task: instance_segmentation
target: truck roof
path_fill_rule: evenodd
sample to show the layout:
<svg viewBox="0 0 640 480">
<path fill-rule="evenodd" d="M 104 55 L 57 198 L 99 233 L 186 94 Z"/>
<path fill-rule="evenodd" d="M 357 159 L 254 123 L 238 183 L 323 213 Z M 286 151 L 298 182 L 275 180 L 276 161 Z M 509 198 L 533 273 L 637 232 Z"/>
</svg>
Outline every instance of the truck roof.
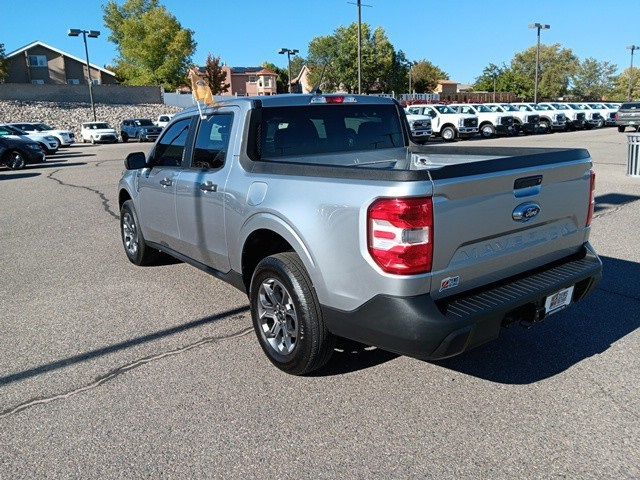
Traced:
<svg viewBox="0 0 640 480">
<path fill-rule="evenodd" d="M 261 102 L 263 107 L 275 107 L 304 106 L 311 105 L 312 98 L 317 97 L 340 97 L 354 99 L 357 104 L 373 105 L 384 104 L 397 104 L 393 98 L 373 96 L 342 93 L 335 94 L 282 94 L 266 96 L 232 97 L 221 101 L 217 104 L 221 106 L 228 105 L 237 105 L 243 103 L 253 106 L 254 102 Z M 192 106 L 182 111 L 179 115 L 190 113 L 198 111 L 198 106 Z M 203 110 L 208 111 L 213 107 L 207 107 Z"/>
</svg>

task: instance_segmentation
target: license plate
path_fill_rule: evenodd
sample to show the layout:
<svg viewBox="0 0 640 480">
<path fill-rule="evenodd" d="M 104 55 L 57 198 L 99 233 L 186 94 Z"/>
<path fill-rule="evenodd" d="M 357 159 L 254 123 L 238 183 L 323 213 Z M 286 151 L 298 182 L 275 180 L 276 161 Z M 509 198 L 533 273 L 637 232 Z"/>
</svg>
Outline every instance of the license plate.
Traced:
<svg viewBox="0 0 640 480">
<path fill-rule="evenodd" d="M 571 302 L 574 289 L 574 286 L 571 286 L 555 293 L 547 297 L 545 303 L 545 313 L 549 315 L 558 311 L 569 305 Z"/>
</svg>

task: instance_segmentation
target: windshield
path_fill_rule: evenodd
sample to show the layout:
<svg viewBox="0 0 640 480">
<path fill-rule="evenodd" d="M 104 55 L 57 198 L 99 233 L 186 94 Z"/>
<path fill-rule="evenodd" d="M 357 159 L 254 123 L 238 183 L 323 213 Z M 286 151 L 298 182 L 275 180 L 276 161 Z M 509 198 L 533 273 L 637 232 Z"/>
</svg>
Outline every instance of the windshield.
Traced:
<svg viewBox="0 0 640 480">
<path fill-rule="evenodd" d="M 84 127 L 84 128 L 89 129 L 110 129 L 111 127 L 106 123 L 93 123 L 89 124 L 85 124 Z"/>
<path fill-rule="evenodd" d="M 54 128 L 46 124 L 42 123 L 33 124 L 33 126 L 39 131 L 45 131 L 54 130 Z"/>
<path fill-rule="evenodd" d="M 620 106 L 620 110 L 640 110 L 640 103 L 625 103 Z"/>
<path fill-rule="evenodd" d="M 442 105 L 439 105 L 432 107 L 435 108 L 439 113 L 444 114 L 453 114 L 457 113 L 456 111 L 451 108 L 447 106 Z"/>
<path fill-rule="evenodd" d="M 497 105 L 488 105 L 488 108 L 493 112 L 504 112 L 505 110 L 501 107 Z"/>
<path fill-rule="evenodd" d="M 134 122 L 136 126 L 154 126 L 153 122 L 149 119 L 135 119 Z"/>
<path fill-rule="evenodd" d="M 560 110 L 568 110 L 571 109 L 567 106 L 562 104 L 554 103 L 552 105 L 555 109 Z"/>
<path fill-rule="evenodd" d="M 365 151 L 401 147 L 406 145 L 398 113 L 394 105 L 383 104 L 381 105 L 324 105 L 285 107 L 268 107 L 263 109 L 260 139 L 262 158 L 267 159 L 292 156 L 303 156 L 353 151 Z M 311 163 L 323 163 L 317 159 Z"/>
<path fill-rule="evenodd" d="M 611 109 L 616 109 L 620 108 L 616 105 L 607 103 L 606 105 L 605 103 L 606 107 L 607 107 Z"/>
<path fill-rule="evenodd" d="M 12 135 L 27 135 L 25 134 L 27 133 L 20 129 L 10 125 L 2 125 L 2 128 L 8 132 Z"/>
<path fill-rule="evenodd" d="M 503 111 L 520 111 L 516 107 L 512 105 L 505 104 L 503 105 L 500 106 L 505 110 Z"/>
<path fill-rule="evenodd" d="M 538 111 L 548 111 L 552 110 L 552 107 L 548 106 L 550 105 L 537 104 L 532 106 L 534 107 L 533 108 Z"/>
<path fill-rule="evenodd" d="M 483 113 L 490 113 L 493 111 L 488 106 L 484 105 L 473 105 L 473 106 L 478 112 Z"/>
<path fill-rule="evenodd" d="M 590 107 L 596 109 L 605 109 L 605 106 L 602 104 L 590 104 Z"/>
</svg>

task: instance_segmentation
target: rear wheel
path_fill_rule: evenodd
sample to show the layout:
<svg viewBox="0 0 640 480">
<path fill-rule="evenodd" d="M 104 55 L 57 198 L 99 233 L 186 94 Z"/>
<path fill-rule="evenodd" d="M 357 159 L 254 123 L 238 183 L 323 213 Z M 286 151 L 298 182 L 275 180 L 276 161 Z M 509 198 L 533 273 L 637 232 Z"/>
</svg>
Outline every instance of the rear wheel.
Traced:
<svg viewBox="0 0 640 480">
<path fill-rule="evenodd" d="M 137 216 L 134 205 L 132 200 L 128 200 L 123 203 L 120 214 L 121 234 L 123 245 L 128 259 L 134 264 L 140 266 L 145 266 L 157 264 L 162 256 L 159 251 L 149 247 L 146 243 L 141 230 L 140 230 Z"/>
<path fill-rule="evenodd" d="M 6 154 L 4 160 L 3 158 L 3 163 L 9 168 L 13 170 L 17 170 L 25 168 L 26 162 L 23 156 L 20 152 L 16 151 L 11 151 Z"/>
<path fill-rule="evenodd" d="M 625 131 L 626 127 L 621 125 L 622 126 L 618 126 L 618 132 L 622 132 L 621 133 Z"/>
<path fill-rule="evenodd" d="M 260 345 L 271 362 L 278 368 L 290 374 L 301 375 L 307 374 L 324 366 L 332 354 L 335 338 L 326 328 L 315 290 L 302 262 L 295 252 L 284 252 L 264 258 L 255 269 L 251 282 L 249 294 L 254 328 Z"/>
<path fill-rule="evenodd" d="M 456 136 L 456 132 L 454 128 L 450 126 L 445 126 L 441 131 L 441 135 L 444 140 L 448 142 L 455 140 Z"/>
<path fill-rule="evenodd" d="M 129 139 L 128 135 L 124 132 L 121 133 L 121 138 L 123 143 L 126 143 Z"/>
</svg>

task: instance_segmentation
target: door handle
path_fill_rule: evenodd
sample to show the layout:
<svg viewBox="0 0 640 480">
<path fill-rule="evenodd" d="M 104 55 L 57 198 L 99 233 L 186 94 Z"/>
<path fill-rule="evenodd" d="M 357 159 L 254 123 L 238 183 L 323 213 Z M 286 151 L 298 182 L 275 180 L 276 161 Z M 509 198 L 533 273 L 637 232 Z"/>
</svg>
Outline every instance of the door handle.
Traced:
<svg viewBox="0 0 640 480">
<path fill-rule="evenodd" d="M 200 190 L 206 192 L 216 192 L 217 190 L 217 185 L 210 181 L 206 181 L 206 182 L 200 184 L 199 187 Z"/>
<path fill-rule="evenodd" d="M 173 182 L 171 178 L 166 177 L 159 181 L 160 185 L 165 186 L 163 187 L 171 186 Z"/>
</svg>

